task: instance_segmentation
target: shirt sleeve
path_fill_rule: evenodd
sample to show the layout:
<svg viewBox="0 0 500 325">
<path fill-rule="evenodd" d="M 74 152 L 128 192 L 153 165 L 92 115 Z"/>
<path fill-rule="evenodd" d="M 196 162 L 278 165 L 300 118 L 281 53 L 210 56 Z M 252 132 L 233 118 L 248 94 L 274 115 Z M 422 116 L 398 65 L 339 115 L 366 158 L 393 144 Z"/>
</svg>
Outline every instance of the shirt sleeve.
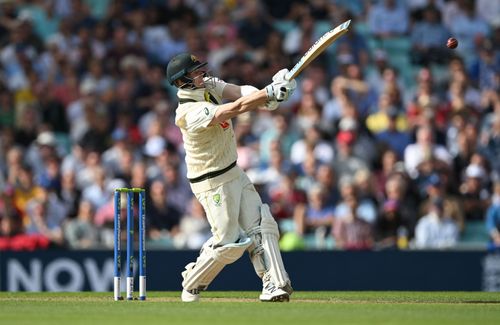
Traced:
<svg viewBox="0 0 500 325">
<path fill-rule="evenodd" d="M 214 116 L 218 108 L 218 106 L 207 102 L 202 106 L 198 109 L 193 110 L 187 113 L 185 117 L 186 125 L 185 127 L 187 131 L 196 131 L 200 129 L 208 127 Z"/>
<path fill-rule="evenodd" d="M 210 91 L 220 98 L 223 98 L 223 91 L 225 87 L 227 84 L 225 81 L 216 77 L 212 77 L 215 86 L 213 90 Z"/>
</svg>

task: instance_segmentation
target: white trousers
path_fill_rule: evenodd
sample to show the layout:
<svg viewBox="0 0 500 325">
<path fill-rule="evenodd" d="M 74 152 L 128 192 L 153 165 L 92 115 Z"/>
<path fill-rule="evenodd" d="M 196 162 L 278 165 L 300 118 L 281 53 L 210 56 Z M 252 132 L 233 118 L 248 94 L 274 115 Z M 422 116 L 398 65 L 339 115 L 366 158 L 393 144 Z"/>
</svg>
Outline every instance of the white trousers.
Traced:
<svg viewBox="0 0 500 325">
<path fill-rule="evenodd" d="M 224 245 L 236 242 L 240 236 L 241 229 L 245 231 L 259 225 L 260 221 L 260 207 L 262 203 L 261 199 L 255 188 L 245 173 L 240 169 L 240 176 L 219 186 L 207 191 L 195 194 L 197 198 L 204 208 L 209 222 L 211 226 L 211 230 L 213 235 L 212 242 L 214 246 Z"/>
</svg>

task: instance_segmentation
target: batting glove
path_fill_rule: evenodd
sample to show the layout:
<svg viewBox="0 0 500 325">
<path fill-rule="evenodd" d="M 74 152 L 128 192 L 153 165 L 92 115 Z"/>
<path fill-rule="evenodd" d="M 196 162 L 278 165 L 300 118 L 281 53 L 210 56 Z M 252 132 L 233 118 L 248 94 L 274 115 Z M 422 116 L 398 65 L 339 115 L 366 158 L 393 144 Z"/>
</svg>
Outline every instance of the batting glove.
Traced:
<svg viewBox="0 0 500 325">
<path fill-rule="evenodd" d="M 275 101 L 279 102 L 286 101 L 294 91 L 296 87 L 296 81 L 294 80 L 288 81 L 284 80 L 282 81 L 275 81 L 266 87 L 267 96 L 269 101 Z"/>
<path fill-rule="evenodd" d="M 279 103 L 278 102 L 273 100 L 274 101 L 269 101 L 265 104 L 264 108 L 267 110 L 271 111 L 275 110 L 279 107 Z"/>
<path fill-rule="evenodd" d="M 273 81 L 286 81 L 285 77 L 289 70 L 285 68 L 277 72 L 272 78 Z"/>
</svg>

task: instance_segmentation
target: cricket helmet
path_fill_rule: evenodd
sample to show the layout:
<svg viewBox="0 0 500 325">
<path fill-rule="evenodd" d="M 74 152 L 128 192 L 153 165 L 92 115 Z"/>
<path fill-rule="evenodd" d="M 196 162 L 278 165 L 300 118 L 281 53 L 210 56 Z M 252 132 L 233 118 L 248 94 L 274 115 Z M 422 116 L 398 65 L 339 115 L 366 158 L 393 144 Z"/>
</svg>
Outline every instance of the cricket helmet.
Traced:
<svg viewBox="0 0 500 325">
<path fill-rule="evenodd" d="M 177 80 L 182 81 L 182 86 L 179 88 L 192 87 L 192 79 L 188 78 L 186 75 L 191 72 L 207 65 L 207 62 L 202 62 L 197 59 L 197 57 L 188 53 L 182 53 L 175 56 L 169 61 L 166 72 L 168 82 L 172 85 L 176 85 L 173 83 Z"/>
</svg>

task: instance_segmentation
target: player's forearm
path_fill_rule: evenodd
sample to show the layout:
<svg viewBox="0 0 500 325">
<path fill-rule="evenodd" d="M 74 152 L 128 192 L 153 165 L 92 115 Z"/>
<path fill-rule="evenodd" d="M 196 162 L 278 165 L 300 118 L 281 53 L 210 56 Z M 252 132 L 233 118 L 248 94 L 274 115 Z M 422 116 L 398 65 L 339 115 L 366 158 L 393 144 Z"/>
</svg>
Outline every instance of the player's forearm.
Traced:
<svg viewBox="0 0 500 325">
<path fill-rule="evenodd" d="M 221 122 L 225 121 L 245 112 L 249 111 L 254 110 L 259 107 L 265 105 L 268 100 L 266 91 L 263 89 L 246 96 L 241 97 L 235 101 L 230 103 L 224 104 L 220 106 L 215 114 L 214 118 L 210 124 L 217 124 Z"/>
<path fill-rule="evenodd" d="M 248 85 L 244 85 L 240 86 L 228 83 L 227 83 L 223 91 L 223 98 L 231 101 L 235 101 L 240 98 L 242 97 L 258 91 L 259 90 L 255 87 Z"/>
</svg>

